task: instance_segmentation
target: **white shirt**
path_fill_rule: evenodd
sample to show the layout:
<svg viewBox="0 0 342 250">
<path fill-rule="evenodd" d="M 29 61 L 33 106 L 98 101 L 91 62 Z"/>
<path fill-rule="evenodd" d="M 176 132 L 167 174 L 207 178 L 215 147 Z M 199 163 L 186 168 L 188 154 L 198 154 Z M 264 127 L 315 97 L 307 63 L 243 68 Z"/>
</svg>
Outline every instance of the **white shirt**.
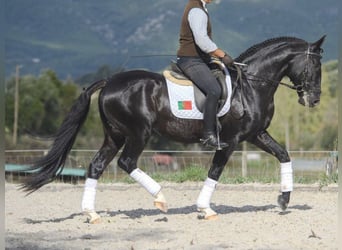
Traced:
<svg viewBox="0 0 342 250">
<path fill-rule="evenodd" d="M 188 19 L 190 27 L 194 36 L 195 42 L 203 52 L 207 53 L 212 52 L 218 48 L 216 44 L 210 39 L 207 33 L 208 17 L 207 15 L 202 9 L 198 8 L 192 8 L 189 13 L 188 15 Z M 205 4 L 202 0 L 203 6 L 206 10 Z"/>
</svg>

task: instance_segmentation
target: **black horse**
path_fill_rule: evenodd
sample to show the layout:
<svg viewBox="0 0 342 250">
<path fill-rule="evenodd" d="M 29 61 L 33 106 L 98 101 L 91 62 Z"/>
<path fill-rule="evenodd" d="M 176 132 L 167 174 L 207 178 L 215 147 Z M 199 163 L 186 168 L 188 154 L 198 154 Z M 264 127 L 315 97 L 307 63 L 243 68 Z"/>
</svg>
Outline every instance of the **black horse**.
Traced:
<svg viewBox="0 0 342 250">
<path fill-rule="evenodd" d="M 129 174 L 155 197 L 155 205 L 163 211 L 167 210 L 166 202 L 161 192 L 160 185 L 138 168 L 137 161 L 153 131 L 178 141 L 188 143 L 197 143 L 201 137 L 203 125 L 202 120 L 180 119 L 175 117 L 171 112 L 165 78 L 160 74 L 138 70 L 117 73 L 110 78 L 97 81 L 83 91 L 64 120 L 59 130 L 48 154 L 36 162 L 31 168 L 36 170 L 32 176 L 24 182 L 23 187 L 26 191 L 32 192 L 55 179 L 63 168 L 66 158 L 72 147 L 78 132 L 86 118 L 89 108 L 91 96 L 96 90 L 101 90 L 98 100 L 100 116 L 103 124 L 104 136 L 104 142 L 90 164 L 82 204 L 83 208 L 91 217 L 91 222 L 97 222 L 99 218 L 94 209 L 94 204 L 97 181 L 107 166 L 123 146 L 123 150 L 118 161 L 118 165 Z M 287 151 L 266 132 L 274 113 L 274 95 L 283 77 L 287 76 L 294 83 L 287 86 L 297 91 L 300 104 L 310 107 L 316 106 L 320 102 L 321 86 L 321 46 L 326 36 L 324 36 L 312 44 L 300 39 L 291 37 L 280 37 L 267 40 L 250 48 L 239 56 L 235 61 L 249 65 L 244 70 L 243 79 L 240 88 L 242 101 L 245 109 L 245 115 L 240 119 L 234 118 L 229 112 L 219 119 L 222 129 L 220 133 L 221 140 L 228 143 L 229 147 L 216 151 L 204 185 L 197 201 L 198 208 L 205 212 L 207 219 L 217 215 L 210 207 L 210 199 L 219 178 L 227 162 L 237 145 L 245 140 L 257 146 L 261 149 L 273 155 L 279 160 L 281 167 L 281 189 L 282 193 L 278 198 L 278 203 L 283 210 L 287 209 L 292 189 L 292 167 L 290 158 Z M 233 71 L 232 75 L 233 85 L 233 92 L 237 85 L 235 81 L 237 75 Z"/>
</svg>

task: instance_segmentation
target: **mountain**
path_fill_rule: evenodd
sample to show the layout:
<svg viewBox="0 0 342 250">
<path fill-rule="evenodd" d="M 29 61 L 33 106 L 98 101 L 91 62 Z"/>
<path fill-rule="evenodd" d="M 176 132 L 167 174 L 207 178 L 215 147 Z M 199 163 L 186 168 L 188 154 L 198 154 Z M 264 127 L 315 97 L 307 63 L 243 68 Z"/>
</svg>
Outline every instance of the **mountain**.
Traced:
<svg viewBox="0 0 342 250">
<path fill-rule="evenodd" d="M 6 23 L 5 44 L 5 52 L 6 76 L 14 75 L 15 65 L 22 65 L 21 74 L 38 74 L 42 69 L 49 68 L 54 70 L 62 78 L 70 77 L 76 78 L 87 73 L 96 71 L 100 66 L 107 64 L 114 68 L 123 67 L 127 69 L 136 68 L 143 68 L 158 71 L 166 67 L 171 59 L 175 59 L 175 55 L 178 45 L 178 34 L 180 21 L 186 1 L 162 0 L 155 1 L 145 0 L 112 1 L 107 0 L 6 0 L 5 5 L 5 19 Z M 279 36 L 293 36 L 313 42 L 326 34 L 327 38 L 324 47 L 325 51 L 323 61 L 337 59 L 338 51 L 338 0 L 286 0 L 217 0 L 208 6 L 213 24 L 214 40 L 218 45 L 235 57 L 251 46 L 267 39 Z"/>
</svg>

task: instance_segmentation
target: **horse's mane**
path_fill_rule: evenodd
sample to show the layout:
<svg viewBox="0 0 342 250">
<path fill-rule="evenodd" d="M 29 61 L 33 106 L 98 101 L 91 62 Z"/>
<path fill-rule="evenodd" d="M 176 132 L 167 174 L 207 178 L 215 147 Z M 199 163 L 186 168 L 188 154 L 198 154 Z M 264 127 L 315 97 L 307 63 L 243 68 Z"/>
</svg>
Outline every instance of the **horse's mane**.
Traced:
<svg viewBox="0 0 342 250">
<path fill-rule="evenodd" d="M 241 54 L 240 55 L 240 56 L 235 59 L 235 61 L 240 62 L 244 60 L 247 57 L 259 50 L 265 47 L 275 43 L 284 42 L 302 42 L 306 43 L 306 41 L 305 40 L 294 37 L 275 37 L 277 38 L 272 38 L 264 41 L 255 45 L 254 45 Z"/>
</svg>

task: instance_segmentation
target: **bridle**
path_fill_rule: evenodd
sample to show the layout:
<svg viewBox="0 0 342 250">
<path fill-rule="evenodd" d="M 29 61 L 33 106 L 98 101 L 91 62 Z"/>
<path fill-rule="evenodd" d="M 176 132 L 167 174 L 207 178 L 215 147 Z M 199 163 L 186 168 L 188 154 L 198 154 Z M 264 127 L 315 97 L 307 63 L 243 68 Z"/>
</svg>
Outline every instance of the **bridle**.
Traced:
<svg viewBox="0 0 342 250">
<path fill-rule="evenodd" d="M 323 48 L 322 50 L 321 48 L 319 53 L 314 52 L 310 50 L 310 46 L 308 46 L 308 49 L 304 52 L 293 52 L 296 54 L 305 54 L 306 56 L 306 61 L 305 68 L 302 74 L 302 79 L 300 79 L 301 84 L 297 85 L 293 85 L 279 81 L 278 81 L 271 79 L 264 78 L 250 73 L 244 72 L 245 75 L 253 77 L 254 78 L 247 78 L 247 80 L 254 80 L 252 81 L 258 80 L 264 82 L 272 83 L 273 84 L 277 86 L 282 85 L 292 90 L 296 90 L 298 94 L 303 93 L 308 85 L 309 85 L 308 80 L 308 76 L 309 60 L 310 56 L 312 56 L 322 58 Z M 291 82 L 294 82 L 294 80 L 290 78 Z"/>
<path fill-rule="evenodd" d="M 292 89 L 296 90 L 299 94 L 304 92 L 308 85 L 309 85 L 308 81 L 309 69 L 309 60 L 310 56 L 319 57 L 321 60 L 322 56 L 321 53 L 323 53 L 323 49 L 320 49 L 320 52 L 318 53 L 311 51 L 310 50 L 310 46 L 308 46 L 308 48 L 304 53 L 306 56 L 306 61 L 305 68 L 302 74 L 302 78 L 300 80 L 301 84 L 293 86 L 294 85 L 287 84 L 280 82 L 279 84 L 283 85 L 291 89 Z M 298 52 L 295 54 L 303 54 L 303 52 Z M 295 81 L 290 78 L 290 79 L 293 83 Z"/>
</svg>

